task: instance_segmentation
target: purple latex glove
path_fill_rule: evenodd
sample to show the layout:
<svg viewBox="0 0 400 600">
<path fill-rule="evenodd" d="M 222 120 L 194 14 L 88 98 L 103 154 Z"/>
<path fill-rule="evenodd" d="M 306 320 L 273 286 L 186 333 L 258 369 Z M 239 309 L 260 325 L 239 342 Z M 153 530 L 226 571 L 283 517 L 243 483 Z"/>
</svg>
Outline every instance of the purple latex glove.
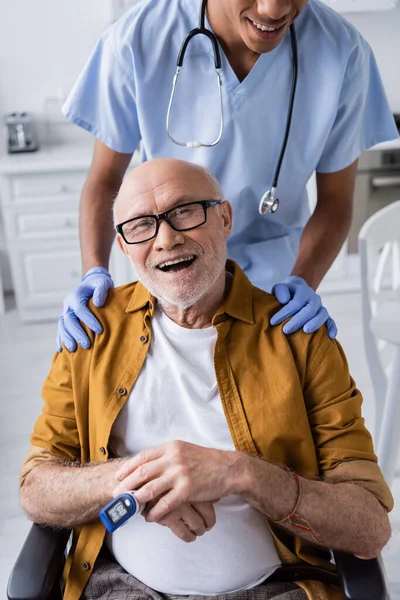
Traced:
<svg viewBox="0 0 400 600">
<path fill-rule="evenodd" d="M 289 317 L 293 317 L 289 322 L 284 325 L 283 330 L 284 334 L 290 334 L 302 328 L 305 333 L 312 333 L 318 330 L 321 326 L 325 324 L 329 337 L 333 340 L 337 335 L 337 328 L 335 322 L 329 315 L 325 307 L 322 306 L 322 302 L 320 297 L 307 283 L 304 279 L 298 276 L 290 276 L 281 283 L 277 284 L 273 287 L 272 292 L 276 297 L 280 303 L 285 305 L 282 309 L 271 318 L 270 323 L 273 326 L 280 324 Z"/>
<path fill-rule="evenodd" d="M 88 271 L 82 279 L 80 285 L 65 298 L 63 305 L 63 313 L 59 319 L 56 348 L 58 352 L 62 351 L 62 342 L 70 352 L 74 352 L 77 348 L 76 342 L 83 348 L 88 349 L 91 345 L 89 338 L 80 324 L 79 320 L 83 322 L 88 328 L 98 334 L 102 333 L 103 329 L 100 323 L 87 307 L 86 305 L 89 299 L 93 296 L 93 302 L 96 307 L 100 307 L 104 305 L 109 291 L 114 285 L 110 273 L 104 267 L 94 267 Z"/>
</svg>

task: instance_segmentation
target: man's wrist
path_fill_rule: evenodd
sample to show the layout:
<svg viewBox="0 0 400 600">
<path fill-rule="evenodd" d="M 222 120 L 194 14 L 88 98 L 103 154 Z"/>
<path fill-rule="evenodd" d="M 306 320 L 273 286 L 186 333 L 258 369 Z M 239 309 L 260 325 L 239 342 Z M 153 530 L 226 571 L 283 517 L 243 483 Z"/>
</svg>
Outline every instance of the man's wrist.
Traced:
<svg viewBox="0 0 400 600">
<path fill-rule="evenodd" d="M 297 496 L 297 486 L 294 478 L 292 472 L 273 463 L 251 455 L 242 454 L 241 463 L 241 476 L 237 477 L 235 488 L 235 493 L 239 495 L 243 498 L 252 506 L 267 516 L 270 520 L 279 521 L 287 516 L 293 508 L 295 500 Z"/>
</svg>

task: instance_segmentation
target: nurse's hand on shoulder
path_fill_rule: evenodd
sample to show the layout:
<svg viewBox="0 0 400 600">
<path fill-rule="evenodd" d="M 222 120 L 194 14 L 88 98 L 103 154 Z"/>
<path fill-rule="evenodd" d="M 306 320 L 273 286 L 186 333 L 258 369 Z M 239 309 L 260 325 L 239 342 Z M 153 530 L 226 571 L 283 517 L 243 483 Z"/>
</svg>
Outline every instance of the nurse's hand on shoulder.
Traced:
<svg viewBox="0 0 400 600">
<path fill-rule="evenodd" d="M 285 305 L 282 309 L 271 318 L 270 322 L 272 326 L 278 325 L 290 317 L 292 317 L 283 327 L 284 334 L 290 334 L 302 328 L 305 333 L 312 333 L 318 330 L 321 326 L 325 325 L 330 338 L 333 339 L 337 336 L 337 328 L 335 322 L 329 315 L 325 307 L 322 306 L 322 302 L 320 296 L 309 286 L 305 280 L 298 276 L 290 276 L 281 283 L 277 284 L 273 287 L 272 292 L 276 297 L 280 303 Z"/>
<path fill-rule="evenodd" d="M 96 307 L 100 307 L 104 305 L 109 291 L 114 285 L 110 274 L 104 267 L 94 267 L 88 271 L 82 279 L 78 287 L 65 298 L 63 306 L 63 313 L 59 319 L 58 324 L 58 330 L 56 347 L 58 352 L 62 352 L 62 342 L 70 352 L 74 352 L 77 348 L 77 343 L 84 349 L 90 348 L 91 344 L 89 338 L 80 324 L 79 320 L 83 322 L 88 328 L 98 334 L 102 333 L 103 329 L 100 323 L 87 307 L 86 304 L 93 295 L 93 302 Z"/>
</svg>

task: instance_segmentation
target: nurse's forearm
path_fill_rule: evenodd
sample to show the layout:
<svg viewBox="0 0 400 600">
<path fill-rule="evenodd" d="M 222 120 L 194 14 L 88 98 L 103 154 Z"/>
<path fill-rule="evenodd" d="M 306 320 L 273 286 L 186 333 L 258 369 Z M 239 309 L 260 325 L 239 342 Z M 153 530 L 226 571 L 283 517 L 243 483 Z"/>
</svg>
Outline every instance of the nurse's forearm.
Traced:
<svg viewBox="0 0 400 600">
<path fill-rule="evenodd" d="M 324 277 L 340 251 L 348 235 L 351 223 L 352 214 L 350 210 L 343 214 L 335 216 L 324 210 L 317 207 L 314 213 L 306 224 L 302 234 L 298 256 L 291 274 L 302 277 L 315 291 Z M 351 208 L 351 202 L 349 204 Z"/>
<path fill-rule="evenodd" d="M 316 289 L 339 253 L 348 235 L 352 218 L 353 200 L 358 161 L 357 160 L 343 170 L 331 173 L 317 173 L 316 177 L 317 185 L 317 202 L 315 210 L 305 227 L 301 239 L 299 253 L 292 274 L 302 277 L 312 288 Z"/>
<path fill-rule="evenodd" d="M 90 269 L 95 266 L 101 266 L 108 269 L 110 253 L 114 238 L 114 232 L 112 220 L 112 208 L 117 189 L 113 186 L 107 186 L 102 182 L 98 182 L 88 179 L 83 189 L 81 197 L 79 225 L 82 260 L 82 274 L 84 274 Z"/>
<path fill-rule="evenodd" d="M 21 490 L 21 505 L 31 520 L 37 523 L 55 527 L 68 528 L 93 521 L 97 518 L 100 511 L 113 497 L 112 491 L 118 483 L 115 474 L 121 466 L 121 459 L 114 459 L 105 463 L 70 466 L 56 462 L 46 462 L 36 467 L 29 473 Z"/>
<path fill-rule="evenodd" d="M 132 153 L 124 154 L 112 150 L 96 138 L 95 142 L 92 162 L 87 179 L 82 192 L 80 207 L 80 220 L 79 224 L 83 274 L 93 267 L 98 266 L 108 268 L 110 254 L 114 236 L 112 217 L 112 206 L 132 157 Z"/>
</svg>

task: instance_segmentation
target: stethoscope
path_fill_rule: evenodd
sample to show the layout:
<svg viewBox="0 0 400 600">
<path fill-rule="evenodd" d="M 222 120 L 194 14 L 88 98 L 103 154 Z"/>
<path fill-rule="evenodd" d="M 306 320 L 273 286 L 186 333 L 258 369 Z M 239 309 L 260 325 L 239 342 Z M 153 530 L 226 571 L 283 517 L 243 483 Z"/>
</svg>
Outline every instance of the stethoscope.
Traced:
<svg viewBox="0 0 400 600">
<path fill-rule="evenodd" d="M 217 39 L 213 32 L 205 27 L 205 16 L 207 0 L 202 0 L 200 14 L 199 27 L 190 31 L 184 40 L 177 58 L 177 66 L 172 85 L 172 90 L 167 111 L 166 124 L 167 135 L 172 142 L 180 146 L 189 148 L 212 147 L 216 145 L 221 139 L 224 126 L 224 116 L 222 92 L 221 65 L 221 60 L 219 47 Z M 218 135 L 214 142 L 208 144 L 197 141 L 181 142 L 177 140 L 172 136 L 170 128 L 170 122 L 171 112 L 177 84 L 187 48 L 190 42 L 195 36 L 200 34 L 206 36 L 210 41 L 213 49 L 215 70 L 216 72 L 220 103 L 220 127 Z M 276 195 L 282 163 L 286 151 L 291 125 L 297 84 L 298 70 L 298 58 L 296 34 L 294 24 L 290 26 L 293 71 L 289 105 L 286 124 L 285 133 L 276 168 L 271 189 L 265 192 L 261 199 L 259 206 L 259 212 L 263 215 L 267 213 L 275 213 L 279 205 L 279 200 Z"/>
</svg>

